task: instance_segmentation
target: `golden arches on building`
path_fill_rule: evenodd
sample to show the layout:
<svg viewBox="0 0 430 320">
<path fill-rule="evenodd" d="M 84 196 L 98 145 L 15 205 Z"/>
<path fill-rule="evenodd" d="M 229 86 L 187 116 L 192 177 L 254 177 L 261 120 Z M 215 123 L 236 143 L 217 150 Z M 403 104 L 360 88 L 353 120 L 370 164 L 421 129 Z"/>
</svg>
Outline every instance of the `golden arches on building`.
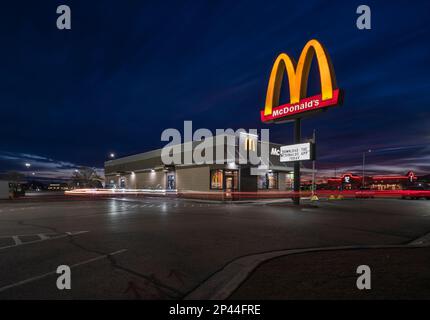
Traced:
<svg viewBox="0 0 430 320">
<path fill-rule="evenodd" d="M 256 144 L 256 138 L 246 137 L 244 141 L 245 149 L 247 151 L 257 151 Z"/>
</svg>

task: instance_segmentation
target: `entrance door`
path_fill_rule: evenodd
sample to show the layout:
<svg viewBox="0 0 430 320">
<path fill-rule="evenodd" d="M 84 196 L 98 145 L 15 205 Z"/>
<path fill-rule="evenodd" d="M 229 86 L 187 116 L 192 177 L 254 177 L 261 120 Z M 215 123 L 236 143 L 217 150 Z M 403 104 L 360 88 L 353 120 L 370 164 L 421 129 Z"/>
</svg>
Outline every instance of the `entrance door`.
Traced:
<svg viewBox="0 0 430 320">
<path fill-rule="evenodd" d="M 170 171 L 167 175 L 167 188 L 168 190 L 172 190 L 176 189 L 175 178 L 175 174 L 174 172 L 170 173 Z"/>
<path fill-rule="evenodd" d="M 233 190 L 233 186 L 234 182 L 233 181 L 233 177 L 226 177 L 226 190 L 230 191 Z"/>
<path fill-rule="evenodd" d="M 225 189 L 226 191 L 230 191 L 237 190 L 237 171 L 226 171 L 228 170 L 224 171 L 225 181 Z"/>
<path fill-rule="evenodd" d="M 125 177 L 121 177 L 120 180 L 120 187 L 121 189 L 125 189 L 126 188 Z"/>
</svg>

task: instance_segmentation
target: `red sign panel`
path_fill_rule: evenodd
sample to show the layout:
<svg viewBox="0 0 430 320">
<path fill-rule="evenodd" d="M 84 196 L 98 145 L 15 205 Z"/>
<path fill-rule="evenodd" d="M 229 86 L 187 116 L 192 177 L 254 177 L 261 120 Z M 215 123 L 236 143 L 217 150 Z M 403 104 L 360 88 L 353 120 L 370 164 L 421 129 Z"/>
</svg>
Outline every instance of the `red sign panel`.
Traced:
<svg viewBox="0 0 430 320">
<path fill-rule="evenodd" d="M 333 96 L 331 99 L 323 100 L 321 94 L 306 98 L 302 99 L 297 103 L 293 104 L 286 104 L 273 108 L 271 115 L 264 115 L 264 110 L 261 110 L 261 122 L 272 122 L 278 119 L 284 118 L 288 116 L 291 120 L 291 116 L 295 116 L 300 114 L 300 116 L 306 116 L 306 113 L 317 110 L 338 105 L 340 102 L 340 92 L 338 88 L 333 91 Z"/>
</svg>

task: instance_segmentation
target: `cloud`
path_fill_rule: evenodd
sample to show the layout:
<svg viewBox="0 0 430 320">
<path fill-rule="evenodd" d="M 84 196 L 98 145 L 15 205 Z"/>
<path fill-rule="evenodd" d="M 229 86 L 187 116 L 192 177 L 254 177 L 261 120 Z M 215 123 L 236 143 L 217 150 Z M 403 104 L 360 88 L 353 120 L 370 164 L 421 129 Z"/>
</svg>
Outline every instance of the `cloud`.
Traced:
<svg viewBox="0 0 430 320">
<path fill-rule="evenodd" d="M 65 161 L 57 160 L 42 156 L 33 154 L 9 152 L 5 151 L 0 151 L 0 172 L 15 171 L 19 172 L 27 176 L 31 176 L 35 179 L 50 179 L 55 180 L 59 179 L 63 180 L 68 179 L 72 176 L 75 170 L 83 165 Z M 94 168 L 100 176 L 104 176 L 104 172 L 103 168 Z M 28 162 L 31 166 L 28 170 L 25 166 Z"/>
<path fill-rule="evenodd" d="M 430 157 L 427 145 L 417 145 L 413 146 L 392 146 L 374 150 L 370 153 L 366 153 L 365 170 L 365 175 L 376 175 L 380 174 L 395 175 L 401 175 L 405 174 L 409 171 L 413 171 L 418 175 L 422 175 L 429 174 L 430 170 Z M 340 153 L 334 151 L 332 155 L 317 158 L 316 166 L 318 179 L 323 179 L 329 177 L 340 176 L 341 174 L 349 172 L 362 175 L 363 166 L 362 165 L 362 152 L 348 150 L 352 152 Z M 310 179 L 310 175 L 306 174 L 303 179 Z M 310 168 L 310 163 L 305 163 L 306 168 Z"/>
</svg>

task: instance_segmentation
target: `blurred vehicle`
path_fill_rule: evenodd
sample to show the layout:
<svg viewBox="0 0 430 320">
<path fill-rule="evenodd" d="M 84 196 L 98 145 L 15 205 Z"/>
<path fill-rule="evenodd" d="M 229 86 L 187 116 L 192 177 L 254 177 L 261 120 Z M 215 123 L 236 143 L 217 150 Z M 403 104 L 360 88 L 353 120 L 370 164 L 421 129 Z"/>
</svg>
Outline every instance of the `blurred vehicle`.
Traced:
<svg viewBox="0 0 430 320">
<path fill-rule="evenodd" d="M 355 192 L 355 197 L 358 198 L 374 198 L 375 196 L 375 191 L 374 191 L 367 187 L 362 187 L 359 189 L 360 190 Z"/>
<path fill-rule="evenodd" d="M 422 183 L 418 183 L 418 184 L 411 186 L 406 190 L 402 190 L 402 199 L 409 199 L 413 200 L 424 199 L 430 200 L 430 187 L 428 184 Z"/>
</svg>

